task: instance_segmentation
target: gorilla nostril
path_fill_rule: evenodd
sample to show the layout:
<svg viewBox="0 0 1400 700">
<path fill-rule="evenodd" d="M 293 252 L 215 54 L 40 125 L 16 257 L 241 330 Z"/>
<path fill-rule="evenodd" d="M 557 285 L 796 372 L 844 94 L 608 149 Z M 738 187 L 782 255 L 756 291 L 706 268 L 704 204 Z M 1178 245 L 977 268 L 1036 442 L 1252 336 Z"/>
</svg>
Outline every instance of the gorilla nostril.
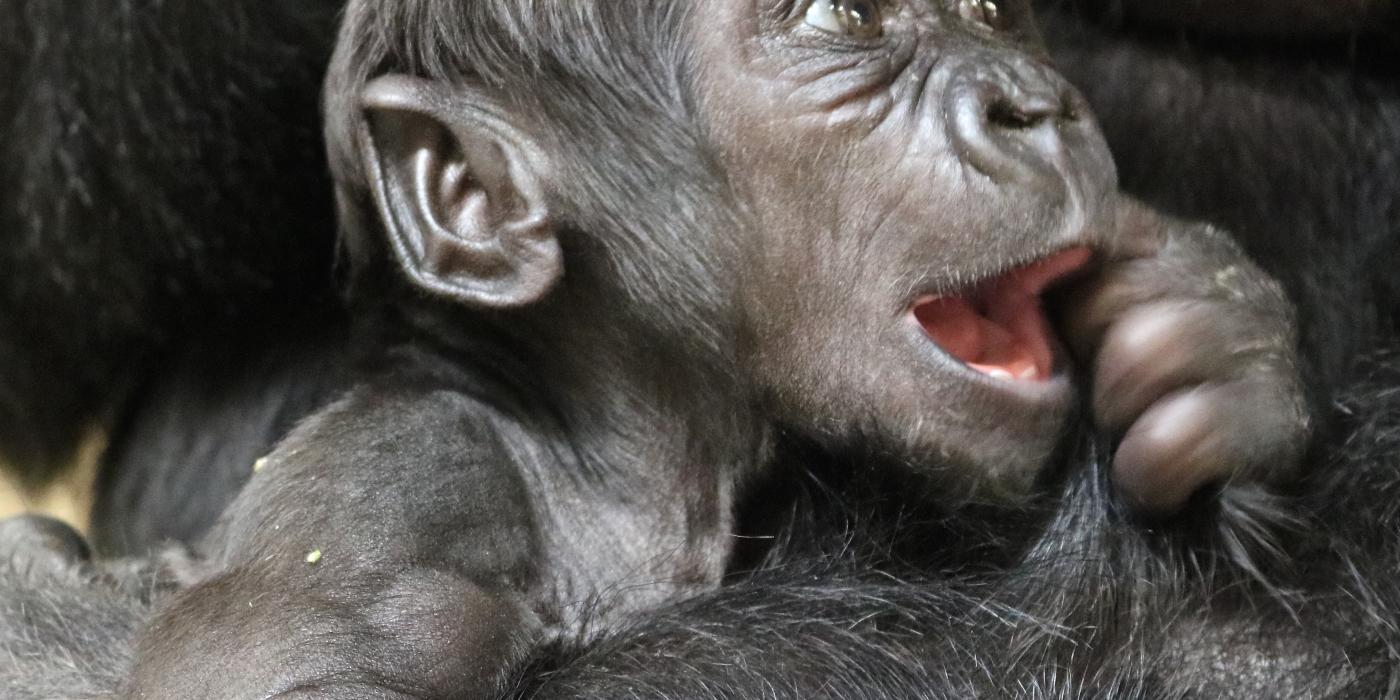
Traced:
<svg viewBox="0 0 1400 700">
<path fill-rule="evenodd" d="M 1098 143 L 1097 130 L 1083 96 L 1046 68 L 1026 61 L 1019 63 L 995 63 L 968 67 L 956 74 L 944 95 L 944 116 L 947 120 L 950 135 L 967 165 L 1001 183 L 1016 182 L 1038 187 L 1062 179 L 1070 146 L 1087 142 Z"/>
</svg>

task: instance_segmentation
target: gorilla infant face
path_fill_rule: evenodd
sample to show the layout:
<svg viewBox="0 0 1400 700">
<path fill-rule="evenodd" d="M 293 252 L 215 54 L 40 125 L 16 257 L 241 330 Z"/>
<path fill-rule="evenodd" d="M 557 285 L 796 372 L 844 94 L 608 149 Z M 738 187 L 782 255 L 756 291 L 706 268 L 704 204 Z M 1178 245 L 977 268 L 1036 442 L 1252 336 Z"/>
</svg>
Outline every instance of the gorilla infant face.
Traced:
<svg viewBox="0 0 1400 700">
<path fill-rule="evenodd" d="M 1044 61 L 1026 3 L 941 0 L 725 0 L 712 11 L 695 12 L 703 72 L 697 82 L 705 128 L 728 173 L 746 225 L 740 266 L 741 360 L 780 421 L 833 441 L 861 440 L 901 458 L 954 465 L 961 485 L 991 484 L 1014 493 L 1023 491 L 1056 447 L 1075 400 L 1064 355 L 1040 305 L 1043 291 L 1086 266 L 1111 235 L 1116 176 L 1108 151 L 1080 96 Z"/>
</svg>

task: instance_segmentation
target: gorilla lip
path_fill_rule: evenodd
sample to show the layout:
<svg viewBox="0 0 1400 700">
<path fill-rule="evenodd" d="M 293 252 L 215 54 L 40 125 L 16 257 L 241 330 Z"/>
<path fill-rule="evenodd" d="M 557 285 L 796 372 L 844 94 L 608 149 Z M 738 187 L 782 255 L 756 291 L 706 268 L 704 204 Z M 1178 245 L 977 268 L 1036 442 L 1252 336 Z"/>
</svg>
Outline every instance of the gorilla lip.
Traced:
<svg viewBox="0 0 1400 700">
<path fill-rule="evenodd" d="M 1093 255 L 1087 247 L 1077 247 L 1060 252 L 981 283 L 968 293 L 960 296 L 925 296 L 914 302 L 912 314 L 927 336 L 943 350 L 973 370 L 998 380 L 1018 382 L 1038 382 L 1050 380 L 1055 373 L 1056 342 L 1040 301 L 1046 289 L 1087 266 Z"/>
</svg>

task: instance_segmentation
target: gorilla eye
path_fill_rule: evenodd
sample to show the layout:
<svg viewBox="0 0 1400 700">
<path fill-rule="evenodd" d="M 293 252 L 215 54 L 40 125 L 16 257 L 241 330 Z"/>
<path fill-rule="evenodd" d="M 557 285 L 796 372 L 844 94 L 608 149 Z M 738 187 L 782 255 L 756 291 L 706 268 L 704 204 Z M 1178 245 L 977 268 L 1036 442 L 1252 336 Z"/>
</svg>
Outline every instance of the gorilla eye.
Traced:
<svg viewBox="0 0 1400 700">
<path fill-rule="evenodd" d="M 994 29 L 1001 28 L 1001 17 L 1000 10 L 995 0 L 959 0 L 958 5 L 959 15 L 966 20 Z"/>
<path fill-rule="evenodd" d="M 883 33 L 883 18 L 878 2 L 874 0 L 815 0 L 808 8 L 805 19 L 807 24 L 830 33 L 865 39 L 879 38 Z"/>
</svg>

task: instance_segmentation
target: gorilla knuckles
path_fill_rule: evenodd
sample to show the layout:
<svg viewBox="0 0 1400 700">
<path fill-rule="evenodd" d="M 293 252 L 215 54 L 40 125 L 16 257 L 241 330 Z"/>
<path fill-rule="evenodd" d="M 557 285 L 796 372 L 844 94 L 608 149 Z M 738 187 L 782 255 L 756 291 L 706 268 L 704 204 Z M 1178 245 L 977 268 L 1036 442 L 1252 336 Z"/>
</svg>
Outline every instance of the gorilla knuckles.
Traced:
<svg viewBox="0 0 1400 700">
<path fill-rule="evenodd" d="M 723 0 L 685 13 L 678 6 L 457 4 L 411 13 L 391 2 L 352 2 L 327 90 L 328 128 L 356 300 L 364 313 L 385 313 L 411 341 L 388 352 L 393 369 L 302 425 L 255 476 L 211 537 L 214 576 L 177 596 L 142 637 L 131 698 L 317 692 L 337 697 L 484 696 L 519 652 L 546 635 L 577 636 L 580 600 L 598 623 L 718 585 L 730 552 L 735 492 L 772 460 L 777 427 L 793 428 L 833 447 L 871 446 L 906 463 L 937 469 L 948 492 L 1022 497 L 1065 433 L 1075 400 L 1066 364 L 1057 360 L 1038 296 L 1098 254 L 1108 275 L 1139 242 L 1121 220 L 1112 163 L 1078 96 L 1032 52 L 1028 8 L 894 3 Z M 1139 261 L 1207 281 L 1235 252 L 1215 249 L 1183 270 L 1195 228 L 1169 225 Z M 219 680 L 199 676 L 200 659 L 257 650 Z M 1114 363 L 1143 364 L 1155 358 L 1124 350 Z M 1249 327 L 1246 343 L 1287 339 Z M 1219 474 L 1190 468 L 1180 484 Z M 951 316 L 928 312 L 927 302 L 942 300 Z M 432 658 L 431 670 L 404 664 L 410 658 Z"/>
<path fill-rule="evenodd" d="M 1310 438 L 1310 418 L 1296 352 L 1298 341 L 1293 309 L 1280 285 L 1247 260 L 1230 238 L 1209 226 L 1187 224 L 1162 217 L 1127 199 L 1120 211 L 1123 255 L 1073 291 L 1065 309 L 1067 334 L 1080 356 L 1094 361 L 1092 398 L 1095 418 L 1103 430 L 1121 438 L 1113 464 L 1113 479 L 1135 508 L 1150 514 L 1172 514 L 1206 483 L 1241 478 L 1269 481 L 1291 476 Z"/>
</svg>

